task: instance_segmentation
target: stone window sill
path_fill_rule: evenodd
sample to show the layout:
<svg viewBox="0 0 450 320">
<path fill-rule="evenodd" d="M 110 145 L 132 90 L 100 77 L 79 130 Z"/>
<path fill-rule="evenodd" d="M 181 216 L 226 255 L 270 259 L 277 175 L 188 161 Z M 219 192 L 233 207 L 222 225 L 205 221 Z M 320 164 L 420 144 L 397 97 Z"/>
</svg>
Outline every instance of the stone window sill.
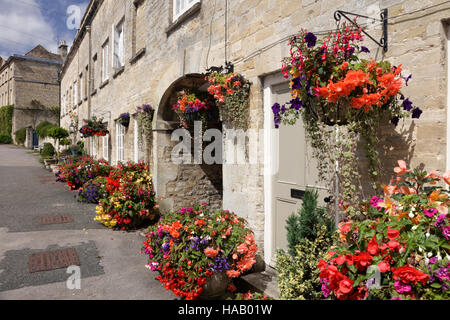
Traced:
<svg viewBox="0 0 450 320">
<path fill-rule="evenodd" d="M 141 49 L 130 59 L 130 64 L 133 64 L 137 62 L 140 58 L 144 56 L 146 52 L 146 48 L 145 47 Z"/>
<path fill-rule="evenodd" d="M 115 69 L 113 76 L 113 78 L 116 78 L 118 76 L 124 71 L 125 67 L 123 65 L 122 67 Z"/>
<path fill-rule="evenodd" d="M 109 79 L 108 79 L 103 82 L 102 83 L 99 87 L 101 89 L 106 86 L 109 82 Z"/>
<path fill-rule="evenodd" d="M 200 11 L 201 7 L 201 1 L 195 4 L 189 9 L 174 21 L 166 28 L 166 32 L 167 36 L 170 34 L 182 24 L 191 17 L 195 14 Z"/>
</svg>

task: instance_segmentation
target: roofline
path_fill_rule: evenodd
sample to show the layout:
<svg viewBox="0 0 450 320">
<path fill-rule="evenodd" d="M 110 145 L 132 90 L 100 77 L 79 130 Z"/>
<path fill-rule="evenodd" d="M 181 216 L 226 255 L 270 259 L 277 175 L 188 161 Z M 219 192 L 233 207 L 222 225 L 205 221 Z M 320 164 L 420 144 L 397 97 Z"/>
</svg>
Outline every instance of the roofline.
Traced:
<svg viewBox="0 0 450 320">
<path fill-rule="evenodd" d="M 90 1 L 81 21 L 80 26 L 67 56 L 64 62 L 63 66 L 61 70 L 61 77 L 63 76 L 68 66 L 72 61 L 74 55 L 79 46 L 79 45 L 83 38 L 86 33 L 86 27 L 88 27 L 95 16 L 99 7 L 100 7 L 104 0 L 90 0 Z"/>
</svg>

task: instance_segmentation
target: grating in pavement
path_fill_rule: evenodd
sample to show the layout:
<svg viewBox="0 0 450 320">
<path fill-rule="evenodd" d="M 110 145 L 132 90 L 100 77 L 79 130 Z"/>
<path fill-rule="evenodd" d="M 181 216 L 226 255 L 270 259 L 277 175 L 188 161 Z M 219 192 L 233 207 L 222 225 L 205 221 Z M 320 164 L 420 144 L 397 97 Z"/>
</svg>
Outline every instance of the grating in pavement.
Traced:
<svg viewBox="0 0 450 320">
<path fill-rule="evenodd" d="M 29 273 L 39 272 L 69 267 L 69 266 L 74 265 L 81 265 L 75 248 L 69 248 L 67 249 L 48 251 L 28 255 L 28 269 Z"/>
<path fill-rule="evenodd" d="M 69 214 L 64 214 L 66 215 L 46 216 L 42 216 L 38 217 L 39 224 L 44 225 L 58 224 L 69 223 L 74 222 L 74 218 Z"/>
</svg>

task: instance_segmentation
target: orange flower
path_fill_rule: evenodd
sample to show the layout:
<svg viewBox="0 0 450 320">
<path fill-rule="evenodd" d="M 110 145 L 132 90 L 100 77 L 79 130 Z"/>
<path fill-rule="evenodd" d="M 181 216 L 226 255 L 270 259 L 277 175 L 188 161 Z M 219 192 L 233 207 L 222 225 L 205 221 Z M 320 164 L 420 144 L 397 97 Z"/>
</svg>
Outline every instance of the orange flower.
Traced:
<svg viewBox="0 0 450 320">
<path fill-rule="evenodd" d="M 394 170 L 395 173 L 400 176 L 407 172 L 409 172 L 412 170 L 408 170 L 406 164 L 407 163 L 403 160 L 398 160 L 399 167 L 395 167 Z"/>
<path fill-rule="evenodd" d="M 217 256 L 218 252 L 218 250 L 216 250 L 210 247 L 209 247 L 205 249 L 204 248 L 204 252 L 207 257 L 213 258 Z"/>
</svg>

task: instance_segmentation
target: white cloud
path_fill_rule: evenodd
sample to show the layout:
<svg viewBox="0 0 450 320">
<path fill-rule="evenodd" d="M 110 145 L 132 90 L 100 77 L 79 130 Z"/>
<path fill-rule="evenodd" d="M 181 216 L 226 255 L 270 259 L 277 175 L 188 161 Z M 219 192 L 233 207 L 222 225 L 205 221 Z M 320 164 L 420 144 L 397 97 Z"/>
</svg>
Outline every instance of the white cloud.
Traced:
<svg viewBox="0 0 450 320">
<path fill-rule="evenodd" d="M 57 52 L 57 37 L 49 21 L 46 21 L 36 0 L 23 0 L 19 1 L 11 0 L 2 0 L 0 3 L 0 53 L 3 57 L 14 54 L 24 54 L 39 44 L 43 46 L 48 50 L 52 52 Z"/>
</svg>

